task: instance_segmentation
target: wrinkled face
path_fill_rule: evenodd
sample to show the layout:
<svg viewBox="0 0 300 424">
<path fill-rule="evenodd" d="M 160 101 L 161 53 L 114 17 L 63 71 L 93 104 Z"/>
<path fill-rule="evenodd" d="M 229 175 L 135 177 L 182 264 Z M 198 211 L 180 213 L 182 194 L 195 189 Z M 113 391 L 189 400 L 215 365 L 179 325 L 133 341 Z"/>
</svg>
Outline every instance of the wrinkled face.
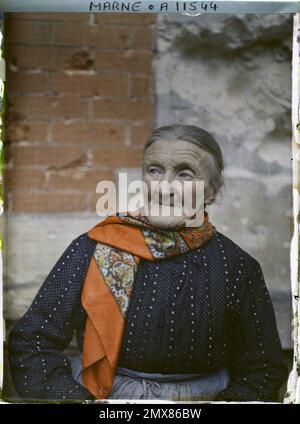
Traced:
<svg viewBox="0 0 300 424">
<path fill-rule="evenodd" d="M 147 188 L 147 192 L 144 195 L 147 200 L 147 215 L 150 222 L 157 227 L 166 228 L 179 228 L 185 226 L 186 219 L 194 216 L 195 211 L 190 216 L 188 205 L 190 205 L 194 208 L 197 203 L 197 208 L 203 208 L 203 199 L 206 203 L 213 198 L 213 190 L 210 185 L 211 170 L 213 165 L 213 161 L 211 155 L 195 144 L 184 140 L 162 140 L 154 141 L 146 150 L 143 167 L 143 178 Z M 204 200 L 202 194 L 202 202 L 196 202 L 196 193 L 199 188 L 195 182 L 204 181 Z M 166 216 L 161 205 L 166 205 L 170 206 L 170 215 Z M 149 209 L 151 204 L 156 206 L 155 210 L 160 213 L 150 214 L 153 209 Z M 183 183 L 186 181 L 192 182 L 188 184 Z M 184 200 L 190 199 L 188 204 Z"/>
</svg>

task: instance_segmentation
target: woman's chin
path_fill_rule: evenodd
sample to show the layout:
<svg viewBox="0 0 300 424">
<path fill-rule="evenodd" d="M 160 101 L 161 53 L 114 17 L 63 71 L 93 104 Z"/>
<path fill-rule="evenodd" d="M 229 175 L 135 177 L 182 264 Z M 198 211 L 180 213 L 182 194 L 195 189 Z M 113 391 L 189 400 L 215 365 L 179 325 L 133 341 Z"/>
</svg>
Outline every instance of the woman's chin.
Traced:
<svg viewBox="0 0 300 424">
<path fill-rule="evenodd" d="M 154 226 L 165 229 L 178 227 L 179 228 L 184 226 L 185 224 L 185 218 L 181 216 L 156 216 L 148 215 L 147 218 L 150 223 Z"/>
</svg>

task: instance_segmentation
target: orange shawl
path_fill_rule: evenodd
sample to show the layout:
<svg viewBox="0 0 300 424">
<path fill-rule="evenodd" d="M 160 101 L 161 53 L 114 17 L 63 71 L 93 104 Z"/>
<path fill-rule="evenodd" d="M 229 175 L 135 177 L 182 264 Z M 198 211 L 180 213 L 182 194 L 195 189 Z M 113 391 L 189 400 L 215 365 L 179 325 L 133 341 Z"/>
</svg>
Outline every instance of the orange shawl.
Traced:
<svg viewBox="0 0 300 424">
<path fill-rule="evenodd" d="M 204 220 L 201 226 L 192 228 L 186 227 L 174 231 L 168 230 L 161 230 L 151 225 L 145 216 L 142 216 L 138 213 L 119 213 L 107 217 L 88 231 L 88 236 L 97 242 L 95 252 L 91 259 L 82 291 L 82 304 L 87 314 L 87 318 L 84 336 L 82 367 L 82 377 L 84 385 L 96 398 L 103 399 L 107 397 L 112 386 L 119 355 L 125 323 L 125 318 L 132 290 L 135 272 L 141 259 L 156 260 L 183 253 L 196 248 L 207 242 L 215 233 L 217 229 L 208 221 L 208 214 L 204 210 Z M 113 290 L 117 286 L 118 290 Z"/>
</svg>

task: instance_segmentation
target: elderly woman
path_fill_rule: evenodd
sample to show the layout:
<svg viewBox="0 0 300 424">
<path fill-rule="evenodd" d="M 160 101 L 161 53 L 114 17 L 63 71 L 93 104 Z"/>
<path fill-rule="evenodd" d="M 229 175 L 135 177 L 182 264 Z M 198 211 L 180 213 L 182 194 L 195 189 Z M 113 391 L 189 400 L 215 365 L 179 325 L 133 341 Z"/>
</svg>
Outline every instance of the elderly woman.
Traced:
<svg viewBox="0 0 300 424">
<path fill-rule="evenodd" d="M 287 369 L 284 363 L 273 308 L 260 265 L 253 257 L 215 228 L 209 221 L 206 207 L 213 202 L 223 182 L 223 160 L 219 145 L 208 132 L 195 126 L 173 125 L 159 128 L 150 135 L 144 147 L 143 180 L 149 190 L 144 206 L 134 212 L 112 214 L 72 241 L 48 275 L 24 317 L 16 325 L 9 336 L 9 353 L 12 377 L 17 391 L 22 398 L 53 399 L 147 399 L 188 400 L 276 401 L 279 390 L 287 376 Z M 190 197 L 195 198 L 195 181 L 204 181 L 204 218 L 195 226 L 185 224 L 200 216 L 200 208 L 189 217 L 184 207 L 181 214 L 171 212 L 182 202 L 178 189 L 190 190 Z M 63 353 L 73 337 L 75 329 L 80 356 L 71 362 Z M 167 216 L 148 213 L 155 202 L 161 205 L 169 204 L 171 213 Z M 180 182 L 169 192 L 165 183 Z"/>
</svg>

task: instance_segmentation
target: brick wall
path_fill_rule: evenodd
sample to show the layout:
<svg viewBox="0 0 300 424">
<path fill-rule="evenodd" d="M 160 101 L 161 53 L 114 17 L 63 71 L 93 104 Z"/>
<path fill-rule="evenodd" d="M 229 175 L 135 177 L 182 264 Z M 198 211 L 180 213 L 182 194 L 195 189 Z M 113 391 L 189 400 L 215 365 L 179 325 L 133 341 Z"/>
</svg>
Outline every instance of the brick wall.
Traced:
<svg viewBox="0 0 300 424">
<path fill-rule="evenodd" d="M 4 130 L 5 152 L 4 186 L 5 210 L 19 212 L 94 212 L 97 198 L 95 191 L 97 182 L 104 179 L 115 180 L 115 171 L 120 167 L 140 167 L 143 142 L 153 127 L 154 111 L 154 96 L 153 59 L 155 51 L 155 14 L 94 14 L 66 13 L 28 14 L 15 13 L 7 15 L 6 51 L 7 73 L 6 91 L 8 100 Z"/>
</svg>

